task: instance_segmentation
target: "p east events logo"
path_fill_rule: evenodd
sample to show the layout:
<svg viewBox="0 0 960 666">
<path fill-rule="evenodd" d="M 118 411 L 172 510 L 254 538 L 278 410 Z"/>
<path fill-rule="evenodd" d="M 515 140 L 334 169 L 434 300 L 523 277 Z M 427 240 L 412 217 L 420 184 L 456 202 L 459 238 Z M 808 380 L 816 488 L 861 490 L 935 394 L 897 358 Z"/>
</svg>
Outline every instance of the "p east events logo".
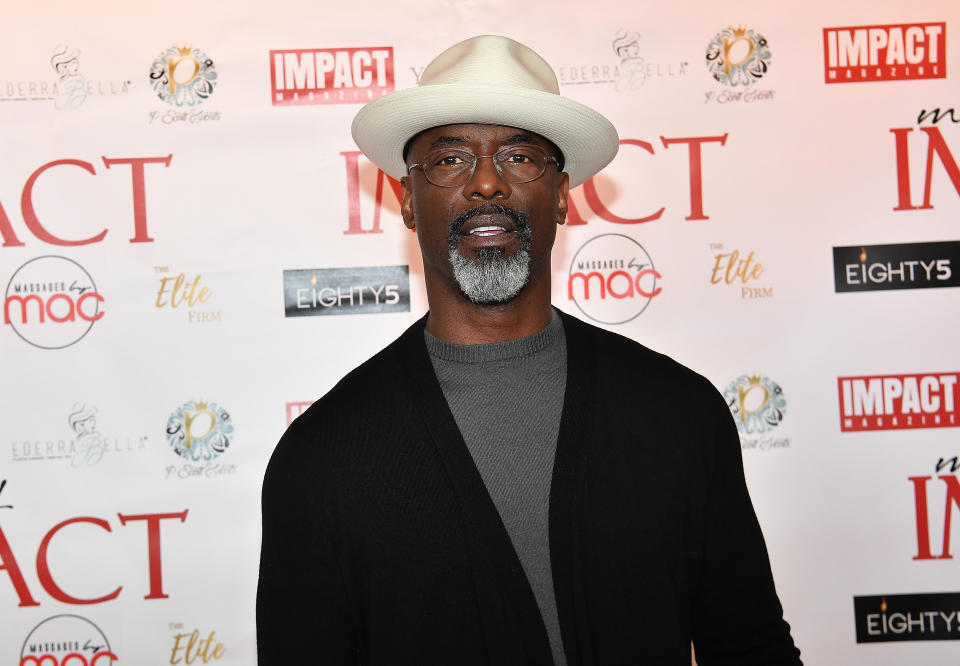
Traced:
<svg viewBox="0 0 960 666">
<path fill-rule="evenodd" d="M 234 442 L 234 426 L 230 413 L 218 403 L 201 400 L 191 400 L 180 405 L 168 418 L 165 431 L 168 442 L 175 453 L 187 462 L 180 466 L 172 465 L 166 467 L 165 479 L 180 478 L 212 477 L 234 474 L 238 471 L 237 464 L 227 465 L 214 461 L 227 451 Z"/>
</svg>

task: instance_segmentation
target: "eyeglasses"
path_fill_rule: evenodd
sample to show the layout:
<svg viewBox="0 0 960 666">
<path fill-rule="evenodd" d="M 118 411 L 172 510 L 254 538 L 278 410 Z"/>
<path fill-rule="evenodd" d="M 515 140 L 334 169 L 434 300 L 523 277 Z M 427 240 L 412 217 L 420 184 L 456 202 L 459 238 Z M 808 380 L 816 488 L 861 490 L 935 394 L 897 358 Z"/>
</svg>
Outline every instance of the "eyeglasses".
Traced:
<svg viewBox="0 0 960 666">
<path fill-rule="evenodd" d="M 492 155 L 476 155 L 467 151 L 456 149 L 439 149 L 427 154 L 420 163 L 410 165 L 407 170 L 408 175 L 413 168 L 421 168 L 427 180 L 435 186 L 444 187 L 455 187 L 465 184 L 473 175 L 479 158 L 491 158 L 499 175 L 508 182 L 515 184 L 526 183 L 537 179 L 543 174 L 549 160 L 560 166 L 557 158 L 547 155 L 544 150 L 536 146 L 521 145 L 502 148 Z"/>
</svg>

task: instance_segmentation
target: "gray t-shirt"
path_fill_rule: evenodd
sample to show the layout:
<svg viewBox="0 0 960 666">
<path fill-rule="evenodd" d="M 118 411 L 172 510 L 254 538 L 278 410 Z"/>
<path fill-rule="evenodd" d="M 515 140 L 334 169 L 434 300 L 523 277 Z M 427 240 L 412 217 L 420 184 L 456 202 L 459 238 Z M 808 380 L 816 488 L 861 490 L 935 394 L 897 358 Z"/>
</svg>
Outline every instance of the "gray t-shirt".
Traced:
<svg viewBox="0 0 960 666">
<path fill-rule="evenodd" d="M 566 346 L 562 322 L 554 309 L 549 326 L 534 335 L 505 342 L 475 345 L 459 345 L 443 341 L 425 331 L 426 345 L 439 382 L 459 429 L 517 553 L 542 615 L 557 666 L 565 664 L 552 578 L 549 545 L 549 503 L 551 482 L 566 380 Z"/>
</svg>

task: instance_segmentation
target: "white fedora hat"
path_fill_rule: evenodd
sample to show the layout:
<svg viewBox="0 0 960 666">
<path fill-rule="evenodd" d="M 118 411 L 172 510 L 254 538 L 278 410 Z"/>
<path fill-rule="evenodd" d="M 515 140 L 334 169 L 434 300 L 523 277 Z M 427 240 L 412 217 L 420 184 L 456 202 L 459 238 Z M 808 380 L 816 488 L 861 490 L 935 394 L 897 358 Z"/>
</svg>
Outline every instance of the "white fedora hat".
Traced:
<svg viewBox="0 0 960 666">
<path fill-rule="evenodd" d="M 377 99 L 361 108 L 352 122 L 352 135 L 359 148 L 372 162 L 393 178 L 398 179 L 408 174 L 402 153 L 407 141 L 424 130 L 443 125 L 470 123 L 512 126 L 536 133 L 552 141 L 562 152 L 571 187 L 581 184 L 607 165 L 617 153 L 619 142 L 617 131 L 609 120 L 589 107 L 559 95 L 559 88 L 555 73 L 541 57 L 525 45 L 502 36 L 484 35 L 462 41 L 437 56 L 424 70 L 418 87 L 400 90 Z"/>
</svg>

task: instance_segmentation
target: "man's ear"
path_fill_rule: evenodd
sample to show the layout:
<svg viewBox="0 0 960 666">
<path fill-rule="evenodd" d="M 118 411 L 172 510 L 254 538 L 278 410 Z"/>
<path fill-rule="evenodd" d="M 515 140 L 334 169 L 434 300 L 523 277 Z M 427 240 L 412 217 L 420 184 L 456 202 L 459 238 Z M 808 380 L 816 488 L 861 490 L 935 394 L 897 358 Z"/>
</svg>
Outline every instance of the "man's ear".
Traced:
<svg viewBox="0 0 960 666">
<path fill-rule="evenodd" d="M 565 172 L 559 174 L 557 193 L 558 198 L 557 203 L 557 224 L 561 225 L 565 223 L 568 210 L 569 182 L 569 175 Z"/>
<path fill-rule="evenodd" d="M 401 187 L 401 201 L 400 210 L 404 224 L 408 229 L 415 230 L 416 224 L 414 219 L 412 197 L 412 190 L 409 176 L 405 176 L 400 179 Z"/>
</svg>

